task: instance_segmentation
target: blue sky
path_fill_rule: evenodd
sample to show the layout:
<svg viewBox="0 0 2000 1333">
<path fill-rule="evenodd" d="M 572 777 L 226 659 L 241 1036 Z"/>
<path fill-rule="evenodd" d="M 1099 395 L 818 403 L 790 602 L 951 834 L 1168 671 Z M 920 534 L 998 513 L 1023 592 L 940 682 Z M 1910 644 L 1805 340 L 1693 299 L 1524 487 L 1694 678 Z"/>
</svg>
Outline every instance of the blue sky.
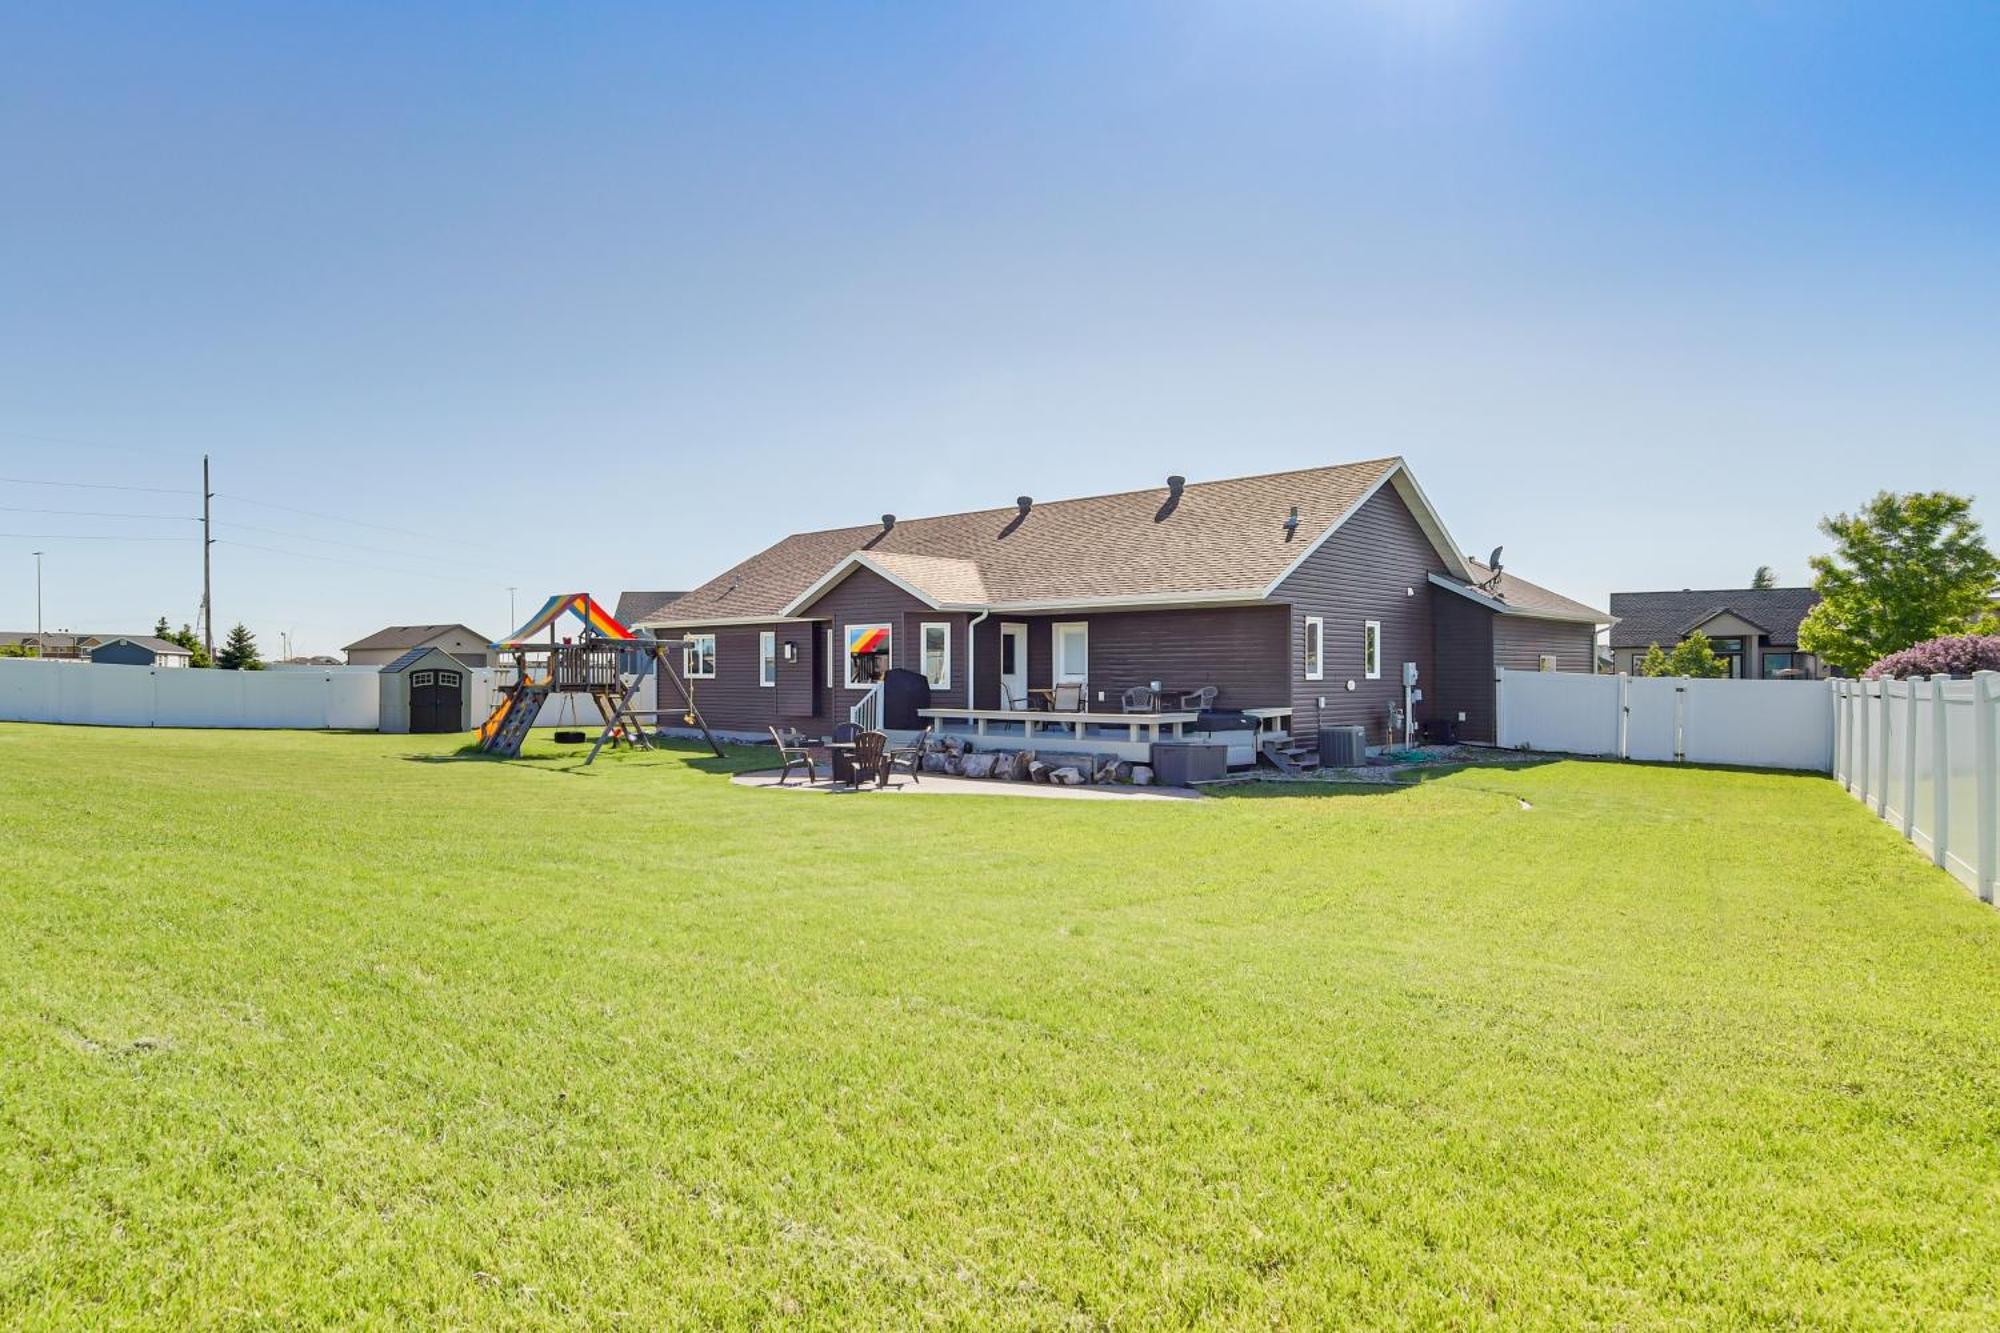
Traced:
<svg viewBox="0 0 2000 1333">
<path fill-rule="evenodd" d="M 511 583 L 524 609 L 549 591 L 692 585 L 788 530 L 1141 486 L 1403 453 L 1468 549 L 1505 543 L 1516 571 L 1598 602 L 1613 588 L 1739 585 L 1759 562 L 1803 582 L 1818 517 L 1885 487 L 1969 490 L 2000 523 L 2000 11 L 1993 6 L 1233 1 L 1190 5 L 552 6 L 8 6 L 0 26 L 0 477 L 162 490 L 1 485 L 0 548 L 0 628 L 33 623 L 33 548 L 47 550 L 48 625 L 123 630 L 193 618 L 200 590 L 194 495 L 203 451 L 216 461 L 218 618 L 321 652 L 386 622 L 460 620 L 501 633 Z"/>
</svg>

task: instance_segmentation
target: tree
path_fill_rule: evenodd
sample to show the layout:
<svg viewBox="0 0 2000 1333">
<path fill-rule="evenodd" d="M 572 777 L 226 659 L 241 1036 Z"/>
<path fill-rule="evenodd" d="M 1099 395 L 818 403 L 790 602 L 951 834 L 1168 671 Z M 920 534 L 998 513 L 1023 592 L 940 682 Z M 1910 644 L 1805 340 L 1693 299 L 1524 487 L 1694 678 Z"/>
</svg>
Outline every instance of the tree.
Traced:
<svg viewBox="0 0 2000 1333">
<path fill-rule="evenodd" d="M 1770 589 L 1776 586 L 1776 577 L 1771 567 L 1767 565 L 1759 565 L 1754 572 L 1749 585 L 1751 589 L 1759 590 Z"/>
<path fill-rule="evenodd" d="M 2000 635 L 1971 634 L 1943 637 L 1918 644 L 1875 662 L 1864 674 L 1867 679 L 1884 678 L 1904 679 L 1914 676 L 1946 675 L 1963 678 L 1981 671 L 2000 671 Z"/>
<path fill-rule="evenodd" d="M 216 666 L 226 670 L 262 670 L 263 666 L 254 637 L 244 624 L 238 622 L 229 632 L 224 645 L 216 654 Z"/>
<path fill-rule="evenodd" d="M 1697 629 L 1671 649 L 1663 651 L 1658 643 L 1652 644 L 1639 666 L 1639 674 L 1646 676 L 1717 678 L 1729 675 L 1729 663 L 1714 653 L 1709 638 Z"/>
<path fill-rule="evenodd" d="M 2000 579 L 2000 562 L 1986 546 L 1978 523 L 1971 516 L 1971 500 L 1945 491 L 1899 494 L 1880 492 L 1857 515 L 1842 513 L 1823 520 L 1819 527 L 1835 543 L 1833 554 L 1812 557 L 1813 585 L 1822 598 L 1800 624 L 1799 647 L 1835 666 L 1856 674 L 1884 657 L 1921 642 L 1966 631 L 1991 610 L 1991 593 Z"/>
<path fill-rule="evenodd" d="M 0 644 L 0 658 L 32 658 L 38 656 L 38 650 L 21 644 Z"/>
<path fill-rule="evenodd" d="M 155 628 L 155 637 L 176 644 L 190 652 L 190 668 L 208 669 L 215 665 L 209 656 L 204 646 L 188 624 L 184 623 L 179 631 L 170 631 L 166 617 L 162 615 L 158 618 Z"/>
</svg>

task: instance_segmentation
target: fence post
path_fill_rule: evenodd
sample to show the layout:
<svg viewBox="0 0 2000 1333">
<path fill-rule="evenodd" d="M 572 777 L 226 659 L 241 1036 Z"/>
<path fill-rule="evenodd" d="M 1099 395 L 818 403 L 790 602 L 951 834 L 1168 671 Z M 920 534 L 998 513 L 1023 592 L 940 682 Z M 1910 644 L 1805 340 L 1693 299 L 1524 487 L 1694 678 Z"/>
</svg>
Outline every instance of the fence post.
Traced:
<svg viewBox="0 0 2000 1333">
<path fill-rule="evenodd" d="M 1932 729 L 1934 809 L 1930 834 L 1933 842 L 1933 862 L 1940 867 L 1945 867 L 1950 835 L 1950 781 L 1948 703 L 1945 691 L 1949 675 L 1931 675 L 1930 682 L 1933 715 Z"/>
<path fill-rule="evenodd" d="M 1506 714 L 1505 668 L 1495 666 L 1495 745 L 1503 747 L 1507 745 Z"/>
<path fill-rule="evenodd" d="M 1906 681 L 1905 725 L 1903 738 L 1904 764 L 1901 804 L 1902 809 L 1901 832 L 1906 839 L 1912 838 L 1915 825 L 1917 738 L 1918 684 L 1913 676 Z"/>
<path fill-rule="evenodd" d="M 1977 765 L 1976 854 L 1976 892 L 1981 901 L 1994 902 L 1996 879 L 2000 879 L 2000 866 L 1996 866 L 1996 835 L 2000 835 L 2000 800 L 1996 800 L 1996 715 L 2000 715 L 2000 673 L 1981 671 L 1973 676 L 1973 694 Z"/>
<path fill-rule="evenodd" d="M 1876 743 L 1879 751 L 1876 776 L 1874 807 L 1878 817 L 1887 818 L 1887 782 L 1889 771 L 1890 720 L 1891 699 L 1890 680 L 1886 676 L 1877 682 L 1880 688 L 1878 711 Z"/>
<path fill-rule="evenodd" d="M 1853 712 L 1856 735 L 1852 743 L 1854 764 L 1857 779 L 1852 788 L 1856 796 L 1866 801 L 1868 797 L 1868 769 L 1872 754 L 1869 725 L 1871 710 L 1865 681 L 1858 681 L 1853 685 L 1854 695 Z"/>
<path fill-rule="evenodd" d="M 1673 742 L 1675 763 L 1685 762 L 1685 745 L 1684 741 L 1687 694 L 1687 677 L 1676 678 L 1674 705 L 1674 731 Z"/>
<path fill-rule="evenodd" d="M 1629 719 L 1630 715 L 1629 694 L 1629 675 L 1620 671 L 1617 675 L 1618 688 L 1617 695 L 1618 718 L 1617 739 L 1617 755 L 1622 760 L 1629 759 Z"/>
</svg>

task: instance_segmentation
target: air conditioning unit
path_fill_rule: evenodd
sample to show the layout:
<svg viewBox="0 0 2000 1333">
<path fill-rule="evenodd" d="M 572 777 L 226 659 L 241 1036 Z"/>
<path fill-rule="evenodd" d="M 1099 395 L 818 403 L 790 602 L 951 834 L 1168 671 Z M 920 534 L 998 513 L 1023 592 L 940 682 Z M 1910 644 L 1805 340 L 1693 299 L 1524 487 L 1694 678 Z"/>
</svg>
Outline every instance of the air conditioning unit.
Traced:
<svg viewBox="0 0 2000 1333">
<path fill-rule="evenodd" d="M 1318 747 L 1319 763 L 1324 767 L 1354 767 L 1366 763 L 1366 730 L 1358 724 L 1332 727 L 1320 727 L 1318 735 Z"/>
</svg>

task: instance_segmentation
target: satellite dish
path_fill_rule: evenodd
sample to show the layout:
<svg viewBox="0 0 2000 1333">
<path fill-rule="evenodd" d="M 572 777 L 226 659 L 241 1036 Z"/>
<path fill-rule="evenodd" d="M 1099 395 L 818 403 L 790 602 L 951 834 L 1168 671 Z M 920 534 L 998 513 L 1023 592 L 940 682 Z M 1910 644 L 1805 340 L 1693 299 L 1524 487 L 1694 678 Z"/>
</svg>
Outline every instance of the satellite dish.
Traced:
<svg viewBox="0 0 2000 1333">
<path fill-rule="evenodd" d="M 1496 574 L 1500 572 L 1502 568 L 1501 561 L 1503 546 L 1496 546 L 1492 551 L 1487 562 L 1488 567 Z"/>
</svg>

